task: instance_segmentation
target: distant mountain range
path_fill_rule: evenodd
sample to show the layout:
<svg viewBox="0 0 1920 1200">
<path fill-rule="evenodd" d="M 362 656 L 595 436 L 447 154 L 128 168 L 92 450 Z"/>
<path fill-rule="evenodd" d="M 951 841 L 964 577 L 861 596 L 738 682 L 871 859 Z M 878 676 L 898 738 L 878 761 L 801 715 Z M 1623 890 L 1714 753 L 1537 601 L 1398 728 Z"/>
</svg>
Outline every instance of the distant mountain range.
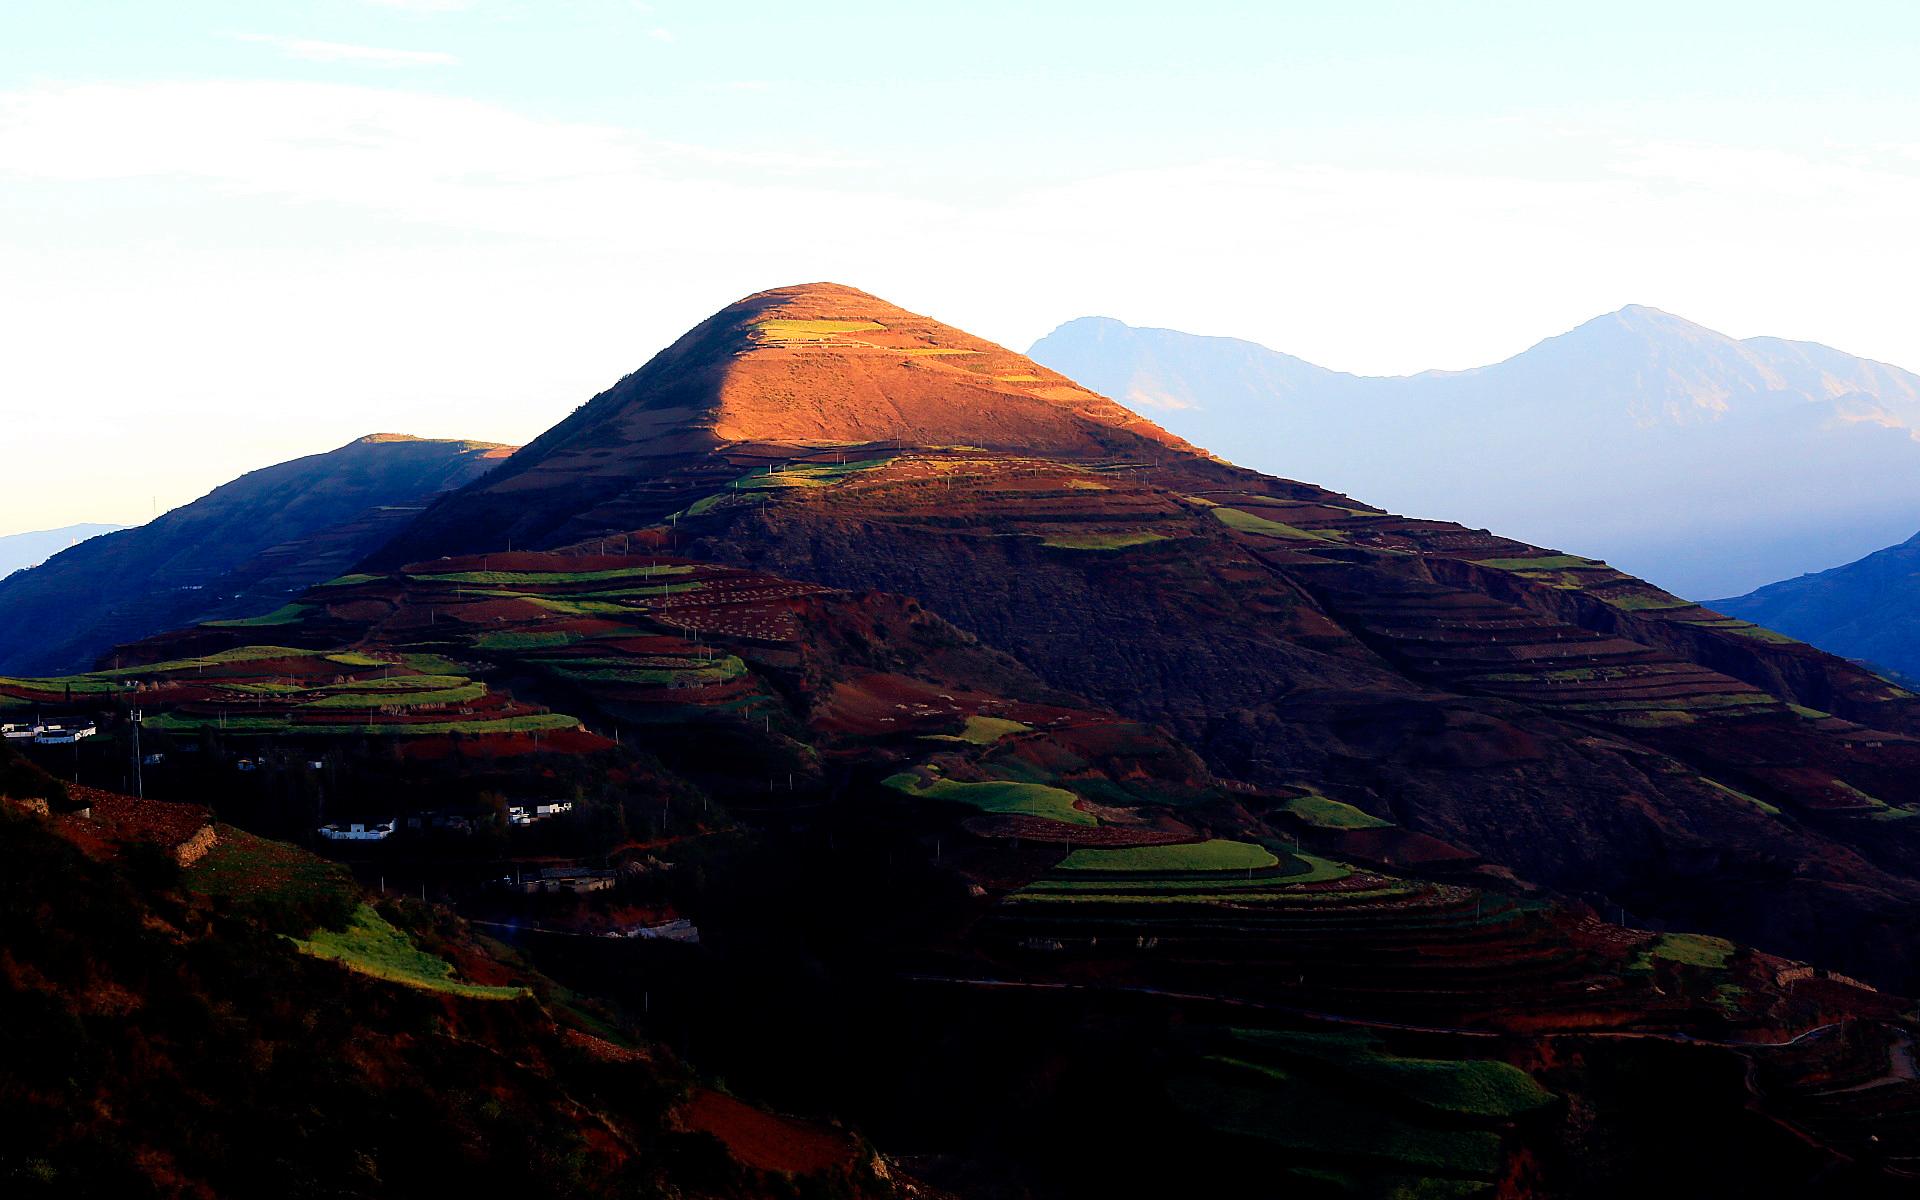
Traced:
<svg viewBox="0 0 1920 1200">
<path fill-rule="evenodd" d="M 1812 343 L 1766 338 L 1737 340 L 1655 309 L 1635 305 L 1601 317 L 1493 366 L 1399 377 L 1364 377 L 1336 372 L 1250 342 L 1139 327 L 1097 316 L 1070 321 L 1033 345 L 1032 358 L 1162 421 L 1168 429 L 1236 462 L 1365 496 L 1395 511 L 1491 527 L 1535 543 L 1581 549 L 1688 597 L 1728 595 L 1804 571 L 1837 565 L 1908 535 L 1920 520 L 1920 376 Z"/>
<path fill-rule="evenodd" d="M 1907 680 L 1920 679 L 1920 533 L 1910 538 L 1843 566 L 1770 584 L 1740 597 L 1711 602 L 1714 609 L 1767 626 L 1841 656 L 1857 660 Z"/>
<path fill-rule="evenodd" d="M 0 580 L 18 570 L 38 565 L 55 553 L 93 537 L 126 528 L 116 524 L 82 523 L 55 529 L 0 536 Z"/>
<path fill-rule="evenodd" d="M 145 525 L 95 538 L 54 555 L 42 564 L 0 580 L 0 672 L 23 673 L 83 670 L 114 645 L 194 621 L 253 616 L 282 605 L 288 596 L 349 569 L 358 558 L 382 544 L 438 495 L 484 474 L 512 449 L 488 443 L 426 440 L 380 433 L 338 449 L 251 472 Z"/>
</svg>

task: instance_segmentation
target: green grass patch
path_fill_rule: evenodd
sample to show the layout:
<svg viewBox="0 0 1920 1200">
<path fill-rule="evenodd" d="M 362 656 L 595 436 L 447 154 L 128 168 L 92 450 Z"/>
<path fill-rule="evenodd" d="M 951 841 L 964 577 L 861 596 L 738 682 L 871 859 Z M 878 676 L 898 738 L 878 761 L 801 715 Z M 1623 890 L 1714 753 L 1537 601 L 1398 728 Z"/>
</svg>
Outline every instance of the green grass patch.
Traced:
<svg viewBox="0 0 1920 1200">
<path fill-rule="evenodd" d="M 473 644 L 480 649 L 505 651 L 543 649 L 572 644 L 576 639 L 575 635 L 558 631 L 500 631 L 481 635 Z"/>
<path fill-rule="evenodd" d="M 116 679 L 106 679 L 81 676 L 33 678 L 23 677 L 0 677 L 0 687 L 9 687 L 37 693 L 42 697 L 61 697 L 69 691 L 76 695 L 94 695 L 103 694 L 116 690 L 120 685 Z"/>
<path fill-rule="evenodd" d="M 1237 508 L 1217 506 L 1209 510 L 1215 518 L 1236 531 L 1300 540 L 1335 541 L 1340 539 L 1327 532 L 1313 532 L 1284 523 L 1264 518 Z"/>
<path fill-rule="evenodd" d="M 307 933 L 323 916 L 346 912 L 356 902 L 361 891 L 346 867 L 282 842 L 263 838 L 224 824 L 218 827 L 216 844 L 183 874 L 187 888 L 205 895 L 225 899 L 262 917 L 269 927 L 282 932 Z"/>
<path fill-rule="evenodd" d="M 627 599 L 654 597 L 678 594 L 700 590 L 707 586 L 703 581 L 685 582 L 606 590 L 598 590 L 579 594 L 578 599 L 587 600 Z"/>
<path fill-rule="evenodd" d="M 1641 960 L 1658 958 L 1708 969 L 1724 969 L 1735 952 L 1736 946 L 1729 940 L 1708 935 L 1681 933 L 1662 934 L 1657 942 L 1641 954 Z"/>
<path fill-rule="evenodd" d="M 477 999 L 513 999 L 528 994 L 525 988 L 476 985 L 455 980 L 452 964 L 420 950 L 406 933 L 397 928 L 368 904 L 358 906 L 344 930 L 319 930 L 309 938 L 295 943 L 306 954 L 338 962 L 347 968 L 378 979 L 421 989 Z"/>
<path fill-rule="evenodd" d="M 1365 1035 L 1284 1032 L 1238 1029 L 1229 1032 L 1241 1056 L 1284 1064 L 1306 1062 L 1327 1065 L 1368 1088 L 1394 1093 L 1435 1112 L 1505 1121 L 1551 1104 L 1556 1097 L 1523 1071 L 1507 1063 L 1489 1059 L 1438 1059 L 1403 1057 L 1387 1052 L 1379 1041 Z"/>
<path fill-rule="evenodd" d="M 1031 727 L 1018 721 L 975 714 L 968 716 L 961 733 L 927 735 L 927 740 L 987 745 L 992 744 L 1011 734 L 1030 731 Z"/>
<path fill-rule="evenodd" d="M 354 691 L 325 696 L 307 703 L 302 707 L 317 709 L 365 709 L 399 707 L 418 707 L 467 703 L 487 695 L 486 684 L 475 682 L 454 687 L 417 691 Z"/>
<path fill-rule="evenodd" d="M 440 675 L 414 675 L 392 676 L 349 681 L 332 686 L 337 690 L 370 691 L 382 691 L 433 690 L 465 686 L 472 682 L 467 676 L 458 674 Z"/>
<path fill-rule="evenodd" d="M 1578 556 L 1561 554 L 1532 557 L 1491 558 L 1472 561 L 1477 565 L 1494 569 L 1510 571 L 1557 570 L 1606 567 L 1604 563 Z"/>
<path fill-rule="evenodd" d="M 730 655 L 707 663 L 690 663 L 684 668 L 651 668 L 636 664 L 617 664 L 612 666 L 590 667 L 567 664 L 549 664 L 546 669 L 563 678 L 582 682 L 624 684 L 642 686 L 703 686 L 729 681 L 748 673 L 744 660 Z"/>
<path fill-rule="evenodd" d="M 551 612 L 574 616 L 629 616 L 634 610 L 626 605 L 609 601 L 550 596 L 529 595 L 524 597 L 527 601 Z"/>
<path fill-rule="evenodd" d="M 448 721 L 404 723 L 393 722 L 303 723 L 288 717 L 240 716 L 165 713 L 146 719 L 148 727 L 170 733 L 221 732 L 238 735 L 329 736 L 369 735 L 398 737 L 443 735 L 457 733 L 477 735 L 542 732 L 580 728 L 579 719 L 560 713 L 526 714 L 513 717 Z"/>
<path fill-rule="evenodd" d="M 335 587 L 350 586 L 377 581 L 384 577 L 376 575 L 361 573 L 350 573 L 322 583 L 317 587 Z"/>
<path fill-rule="evenodd" d="M 204 622 L 206 628 L 233 628 L 279 626 L 299 624 L 308 612 L 313 611 L 313 606 L 299 603 L 289 603 L 269 613 L 248 618 L 219 620 Z"/>
<path fill-rule="evenodd" d="M 1328 1155 L 1397 1167 L 1491 1179 L 1501 1164 L 1500 1135 L 1488 1130 L 1431 1128 L 1390 1112 L 1383 1098 L 1359 1098 L 1338 1088 L 1331 1081 L 1220 1055 L 1206 1059 L 1204 1069 L 1176 1076 L 1167 1085 L 1171 1101 L 1191 1117 L 1215 1129 L 1262 1141 L 1290 1155 Z"/>
<path fill-rule="evenodd" d="M 1744 792 L 1714 780 L 1702 777 L 1702 781 L 1711 787 L 1731 797 L 1744 802 L 1771 816 L 1779 817 L 1783 814 L 1780 808 Z"/>
<path fill-rule="evenodd" d="M 691 565 L 655 565 L 579 572 L 477 571 L 414 575 L 417 580 L 466 584 L 505 585 L 531 585 L 584 583 L 691 574 L 696 568 Z"/>
<path fill-rule="evenodd" d="M 1188 871 L 1193 872 L 1245 871 L 1275 867 L 1280 859 L 1264 847 L 1252 843 L 1221 839 L 1202 842 L 1106 849 L 1083 849 L 1072 852 L 1055 869 L 1065 871 L 1138 872 Z"/>
<path fill-rule="evenodd" d="M 1736 635 L 1769 644 L 1782 645 L 1797 645 L 1802 644 L 1799 640 L 1760 625 L 1742 622 L 1742 623 L 1721 627 Z"/>
<path fill-rule="evenodd" d="M 1025 814 L 1076 825 L 1094 826 L 1099 823 L 1092 815 L 1074 807 L 1076 796 L 1068 790 L 1039 784 L 1007 781 L 966 782 L 939 779 L 925 781 L 909 771 L 885 779 L 885 785 L 916 797 L 956 802 L 992 813 Z"/>
<path fill-rule="evenodd" d="M 1356 807 L 1315 793 L 1288 800 L 1284 806 L 1286 811 L 1315 827 L 1327 829 L 1364 829 L 1390 827 L 1393 823 L 1374 816 Z"/>
<path fill-rule="evenodd" d="M 466 666 L 448 657 L 433 653 L 405 653 L 401 659 L 402 665 L 424 676 L 450 676 L 465 678 Z"/>
<path fill-rule="evenodd" d="M 1670 596 L 1636 593 L 1621 595 L 1602 595 L 1597 597 L 1604 603 L 1616 609 L 1632 612 L 1674 611 L 1697 607 L 1696 603 Z"/>
<path fill-rule="evenodd" d="M 310 685 L 264 681 L 235 682 L 222 680 L 218 685 L 222 692 L 251 696 L 285 696 L 301 694 L 313 690 Z"/>
<path fill-rule="evenodd" d="M 1106 551 L 1120 549 L 1169 540 L 1167 535 L 1149 531 L 1134 531 L 1115 533 L 1057 534 L 1044 538 L 1042 545 L 1061 549 Z"/>
</svg>

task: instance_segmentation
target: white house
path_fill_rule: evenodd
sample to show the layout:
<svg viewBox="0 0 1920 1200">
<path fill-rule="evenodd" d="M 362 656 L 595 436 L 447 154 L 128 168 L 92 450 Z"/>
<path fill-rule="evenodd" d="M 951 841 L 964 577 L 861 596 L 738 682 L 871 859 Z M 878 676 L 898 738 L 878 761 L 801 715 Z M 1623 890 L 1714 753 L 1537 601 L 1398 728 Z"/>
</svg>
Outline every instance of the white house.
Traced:
<svg viewBox="0 0 1920 1200">
<path fill-rule="evenodd" d="M 317 830 L 320 836 L 329 840 L 384 840 L 392 835 L 396 828 L 396 819 L 392 818 L 377 822 L 328 823 Z"/>
<path fill-rule="evenodd" d="M 0 724 L 0 736 L 8 740 L 23 740 L 32 739 L 38 736 L 44 728 L 43 724 L 35 723 L 12 723 Z"/>
<path fill-rule="evenodd" d="M 572 811 L 573 801 L 559 801 L 530 804 L 510 805 L 506 811 L 510 824 L 518 826 L 529 825 L 536 821 L 546 819 Z"/>
<path fill-rule="evenodd" d="M 33 736 L 34 743 L 42 745 L 63 744 L 73 744 L 85 738 L 94 736 L 97 732 L 97 726 L 91 723 L 77 726 L 48 725 L 43 727 Z"/>
</svg>

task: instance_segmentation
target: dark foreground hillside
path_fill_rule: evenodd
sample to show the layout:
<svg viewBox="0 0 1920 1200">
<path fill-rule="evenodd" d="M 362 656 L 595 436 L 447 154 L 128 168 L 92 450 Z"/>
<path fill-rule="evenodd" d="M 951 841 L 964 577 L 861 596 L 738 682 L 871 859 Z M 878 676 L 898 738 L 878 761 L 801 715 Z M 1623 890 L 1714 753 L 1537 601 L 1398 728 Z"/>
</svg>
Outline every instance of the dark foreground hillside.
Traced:
<svg viewBox="0 0 1920 1200">
<path fill-rule="evenodd" d="M 499 960 L 458 923 L 417 905 L 370 901 L 337 866 L 221 826 L 214 847 L 183 869 L 176 837 L 206 819 L 199 809 L 36 787 L 14 763 L 5 765 L 0 794 L 54 791 L 53 816 L 11 799 L 0 814 L 0 902 L 11 918 L 0 957 L 0 1184 L 7 1196 L 659 1196 L 888 1195 L 841 1136 L 843 1163 L 800 1177 L 747 1165 L 682 1115 L 699 1090 L 672 1058 L 568 1005 L 565 995 L 523 965 Z M 775 1119 L 740 1104 L 746 1122 Z M 350 955 L 337 962 L 320 955 L 331 947 Z M 60 812 L 91 801 L 88 816 Z"/>
</svg>

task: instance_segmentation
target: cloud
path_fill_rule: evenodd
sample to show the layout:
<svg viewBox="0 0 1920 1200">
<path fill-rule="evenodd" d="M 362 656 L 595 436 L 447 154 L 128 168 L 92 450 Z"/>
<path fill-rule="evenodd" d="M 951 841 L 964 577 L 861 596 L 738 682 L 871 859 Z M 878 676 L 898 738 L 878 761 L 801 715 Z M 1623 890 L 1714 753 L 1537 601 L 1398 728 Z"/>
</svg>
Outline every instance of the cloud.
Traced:
<svg viewBox="0 0 1920 1200">
<path fill-rule="evenodd" d="M 416 12 L 431 13 L 462 11 L 473 6 L 474 0 L 363 0 L 363 2 L 380 7 Z"/>
<path fill-rule="evenodd" d="M 671 30 L 663 27 L 653 27 L 647 31 L 647 37 L 657 42 L 671 42 L 675 40 L 675 36 Z"/>
<path fill-rule="evenodd" d="M 445 52 L 396 49 L 259 33 L 238 33 L 230 35 L 236 40 L 272 46 L 282 51 L 286 56 L 313 62 L 351 62 L 393 67 L 453 65 L 459 60 L 453 55 Z"/>
</svg>

